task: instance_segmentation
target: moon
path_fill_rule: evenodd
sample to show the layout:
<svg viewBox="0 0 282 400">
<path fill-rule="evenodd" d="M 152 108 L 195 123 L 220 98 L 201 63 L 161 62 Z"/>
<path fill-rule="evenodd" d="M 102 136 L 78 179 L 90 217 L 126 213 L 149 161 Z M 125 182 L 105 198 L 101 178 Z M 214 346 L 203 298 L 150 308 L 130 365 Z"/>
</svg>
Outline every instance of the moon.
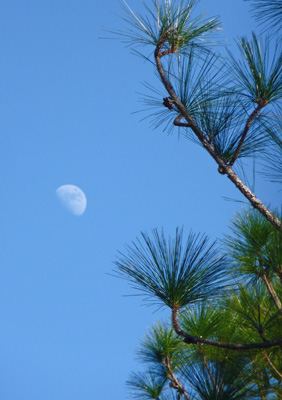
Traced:
<svg viewBox="0 0 282 400">
<path fill-rule="evenodd" d="M 74 185 L 68 184 L 67 185 L 63 185 L 59 187 L 56 191 L 56 194 L 60 201 L 63 206 L 70 212 L 74 215 L 77 216 L 81 216 L 85 211 L 87 204 L 87 200 L 85 195 L 83 191 L 78 187 Z"/>
</svg>

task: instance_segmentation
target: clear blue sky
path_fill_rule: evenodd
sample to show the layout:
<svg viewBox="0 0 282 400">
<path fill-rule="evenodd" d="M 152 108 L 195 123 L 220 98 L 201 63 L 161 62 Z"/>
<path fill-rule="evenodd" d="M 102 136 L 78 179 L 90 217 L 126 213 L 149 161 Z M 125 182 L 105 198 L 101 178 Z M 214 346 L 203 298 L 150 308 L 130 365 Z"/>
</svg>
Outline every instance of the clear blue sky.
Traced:
<svg viewBox="0 0 282 400">
<path fill-rule="evenodd" d="M 133 292 L 126 283 L 110 276 L 117 251 L 133 240 L 141 231 L 164 227 L 166 232 L 172 233 L 177 225 L 184 225 L 186 231 L 206 232 L 213 240 L 226 232 L 229 220 L 241 204 L 224 200 L 223 196 L 242 199 L 228 180 L 217 173 L 215 164 L 201 148 L 186 140 L 150 128 L 148 121 L 140 122 L 141 115 L 131 113 L 142 108 L 137 92 L 143 92 L 141 81 L 156 82 L 151 66 L 131 55 L 128 48 L 116 41 L 98 39 L 106 35 L 102 27 L 122 28 L 124 24 L 117 16 L 121 7 L 116 0 L 2 0 L 0 5 L 1 53 L 0 78 L 1 83 L 0 102 L 1 223 L 0 316 L 1 327 L 0 400 L 118 400 L 126 398 L 125 382 L 132 370 L 139 369 L 134 355 L 141 338 L 155 320 L 164 318 L 166 314 L 143 306 L 140 298 L 122 296 Z M 249 4 L 241 0 L 207 0 L 200 2 L 199 11 L 209 9 L 209 15 L 220 15 L 224 25 L 223 36 L 233 45 L 233 38 L 251 31 L 255 25 L 248 12 Z M 88 202 L 86 212 L 80 217 L 73 216 L 62 208 L 55 195 L 56 188 L 65 184 L 75 184 L 85 192 Z M 267 202 L 278 204 L 279 193 L 258 178 L 256 185 L 258 196 Z M 132 0 L 130 4 L 134 10 L 140 7 L 140 1 Z"/>
</svg>

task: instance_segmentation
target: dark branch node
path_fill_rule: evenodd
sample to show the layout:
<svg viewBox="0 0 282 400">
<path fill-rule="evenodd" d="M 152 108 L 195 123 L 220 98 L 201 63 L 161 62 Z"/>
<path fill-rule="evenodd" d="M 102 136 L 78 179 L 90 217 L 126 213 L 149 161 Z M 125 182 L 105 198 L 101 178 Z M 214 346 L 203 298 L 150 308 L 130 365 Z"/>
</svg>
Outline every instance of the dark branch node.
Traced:
<svg viewBox="0 0 282 400">
<path fill-rule="evenodd" d="M 163 98 L 163 105 L 169 109 L 172 110 L 174 107 L 174 103 L 172 99 L 170 98 L 172 97 L 165 97 L 167 98 Z"/>
<path fill-rule="evenodd" d="M 227 174 L 227 173 L 226 169 L 220 166 L 218 168 L 218 172 L 223 175 Z"/>
<path fill-rule="evenodd" d="M 191 337 L 192 338 L 185 337 L 183 341 L 184 343 L 189 344 L 197 344 L 197 340 L 196 339 Z"/>
</svg>

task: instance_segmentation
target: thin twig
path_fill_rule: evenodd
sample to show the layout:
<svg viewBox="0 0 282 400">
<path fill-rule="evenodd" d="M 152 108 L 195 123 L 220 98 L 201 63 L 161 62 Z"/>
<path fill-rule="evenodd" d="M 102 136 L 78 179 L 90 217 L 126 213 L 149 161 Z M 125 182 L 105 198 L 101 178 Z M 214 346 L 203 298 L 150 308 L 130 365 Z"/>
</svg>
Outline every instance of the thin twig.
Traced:
<svg viewBox="0 0 282 400">
<path fill-rule="evenodd" d="M 173 123 L 175 126 L 182 127 L 186 127 L 190 128 L 192 127 L 191 124 L 190 124 L 186 122 L 187 123 L 180 122 L 183 117 L 180 113 L 174 120 Z"/>
<path fill-rule="evenodd" d="M 208 361 L 207 361 L 204 349 L 202 345 L 200 343 L 199 346 L 199 350 L 203 360 L 203 362 L 205 366 L 209 376 L 215 388 L 217 393 L 219 394 L 219 388 L 211 371 L 209 367 Z"/>
<path fill-rule="evenodd" d="M 238 158 L 243 146 L 244 142 L 246 138 L 252 123 L 258 115 L 260 113 L 261 109 L 267 105 L 267 102 L 263 101 L 258 101 L 258 105 L 248 118 L 244 129 L 238 145 L 236 150 L 229 164 L 231 166 L 233 166 L 235 162 Z"/>
<path fill-rule="evenodd" d="M 270 366 L 278 376 L 280 379 L 281 381 L 282 379 L 282 373 L 280 373 L 271 361 L 269 357 L 266 352 L 264 352 L 262 353 L 264 357 Z"/>
</svg>

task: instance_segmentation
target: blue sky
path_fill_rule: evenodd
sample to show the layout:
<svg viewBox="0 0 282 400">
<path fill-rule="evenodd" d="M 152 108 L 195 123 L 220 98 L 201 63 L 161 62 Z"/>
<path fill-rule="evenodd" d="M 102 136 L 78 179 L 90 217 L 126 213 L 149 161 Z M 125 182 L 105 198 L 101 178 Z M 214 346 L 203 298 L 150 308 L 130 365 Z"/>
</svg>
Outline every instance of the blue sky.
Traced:
<svg viewBox="0 0 282 400">
<path fill-rule="evenodd" d="M 102 27 L 122 28 L 125 24 L 117 16 L 120 9 L 118 1 L 108 0 L 101 2 L 86 0 L 2 0 L 0 5 L 1 51 L 0 79 L 1 133 L 0 157 L 1 167 L 1 232 L 0 309 L 1 331 L 0 396 L 2 400 L 65 400 L 126 399 L 125 382 L 131 371 L 139 368 L 134 355 L 140 340 L 155 320 L 165 318 L 167 314 L 143 306 L 139 297 L 124 297 L 133 292 L 126 283 L 110 276 L 116 255 L 142 231 L 163 227 L 166 232 L 172 233 L 177 225 L 183 225 L 186 231 L 206 232 L 213 240 L 227 232 L 229 221 L 241 204 L 224 200 L 223 196 L 243 200 L 226 178 L 217 174 L 216 165 L 201 148 L 175 134 L 169 136 L 160 129 L 152 130 L 147 120 L 140 122 L 142 115 L 132 113 L 143 108 L 137 92 L 144 92 L 141 81 L 156 82 L 151 65 L 131 55 L 129 49 L 117 41 L 98 39 L 107 36 Z M 219 15 L 224 25 L 222 37 L 227 38 L 231 50 L 234 37 L 248 33 L 256 27 L 248 12 L 249 4 L 241 0 L 205 0 L 200 3 L 197 11 L 208 10 L 210 16 Z M 84 214 L 79 218 L 67 212 L 56 198 L 55 189 L 64 184 L 76 184 L 86 193 L 88 205 Z M 255 190 L 262 200 L 277 206 L 281 193 L 258 177 Z M 140 1 L 131 0 L 132 9 L 140 9 Z"/>
</svg>

